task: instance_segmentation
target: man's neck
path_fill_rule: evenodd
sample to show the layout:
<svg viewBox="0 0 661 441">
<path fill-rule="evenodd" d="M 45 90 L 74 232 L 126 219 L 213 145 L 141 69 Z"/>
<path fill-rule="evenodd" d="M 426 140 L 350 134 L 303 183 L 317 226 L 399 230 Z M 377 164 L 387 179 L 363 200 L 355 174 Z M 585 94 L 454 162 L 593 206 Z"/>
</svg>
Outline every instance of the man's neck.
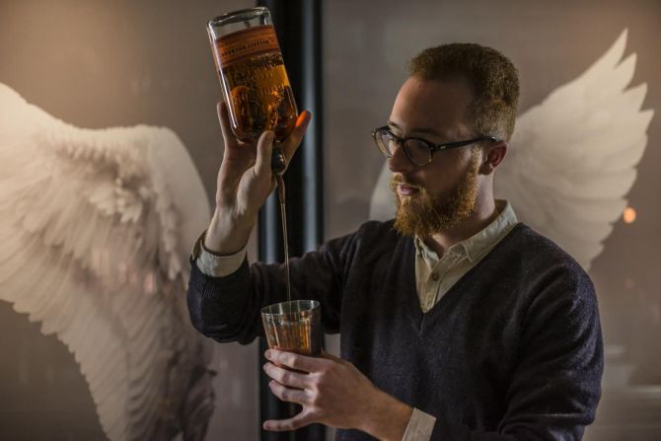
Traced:
<svg viewBox="0 0 661 441">
<path fill-rule="evenodd" d="M 452 246 L 475 235 L 486 227 L 498 217 L 498 211 L 494 199 L 492 197 L 483 203 L 476 204 L 475 212 L 467 219 L 461 222 L 453 228 L 436 234 L 431 237 L 422 238 L 426 245 L 436 252 L 439 257 L 443 256 L 446 251 Z"/>
</svg>

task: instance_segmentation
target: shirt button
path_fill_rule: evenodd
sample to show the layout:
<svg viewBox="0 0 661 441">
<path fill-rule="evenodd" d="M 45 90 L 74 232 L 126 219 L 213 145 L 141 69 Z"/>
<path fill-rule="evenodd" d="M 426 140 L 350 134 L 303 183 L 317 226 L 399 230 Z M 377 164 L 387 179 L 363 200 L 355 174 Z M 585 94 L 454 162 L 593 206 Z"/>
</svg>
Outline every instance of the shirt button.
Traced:
<svg viewBox="0 0 661 441">
<path fill-rule="evenodd" d="M 439 279 L 439 274 L 435 272 L 434 271 L 431 275 L 431 279 L 434 281 L 438 281 Z"/>
</svg>

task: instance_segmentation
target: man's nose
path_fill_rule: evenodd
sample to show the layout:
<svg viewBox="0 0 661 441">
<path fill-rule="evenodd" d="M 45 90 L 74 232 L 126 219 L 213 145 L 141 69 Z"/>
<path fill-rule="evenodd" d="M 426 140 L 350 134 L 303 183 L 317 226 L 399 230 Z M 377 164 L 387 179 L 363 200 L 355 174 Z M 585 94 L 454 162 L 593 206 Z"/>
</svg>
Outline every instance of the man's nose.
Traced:
<svg viewBox="0 0 661 441">
<path fill-rule="evenodd" d="M 398 143 L 392 155 L 388 160 L 388 166 L 390 171 L 404 174 L 412 172 L 417 166 L 410 161 L 404 150 L 401 145 Z"/>
</svg>

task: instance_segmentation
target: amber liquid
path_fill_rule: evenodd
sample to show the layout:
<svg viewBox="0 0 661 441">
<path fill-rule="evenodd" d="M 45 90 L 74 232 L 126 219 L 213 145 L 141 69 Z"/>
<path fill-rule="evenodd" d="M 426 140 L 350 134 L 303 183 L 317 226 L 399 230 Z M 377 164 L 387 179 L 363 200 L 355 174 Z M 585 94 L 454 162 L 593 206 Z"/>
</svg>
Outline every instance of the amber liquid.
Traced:
<svg viewBox="0 0 661 441">
<path fill-rule="evenodd" d="M 276 175 L 276 179 L 278 188 L 278 195 L 279 199 L 283 232 L 283 238 L 285 259 L 286 277 L 286 284 L 287 300 L 289 306 L 291 309 L 291 293 L 290 274 L 289 259 L 288 240 L 285 195 L 285 184 L 282 175 Z M 289 313 L 293 312 L 289 309 Z"/>
<path fill-rule="evenodd" d="M 286 72 L 281 53 L 267 53 L 242 60 L 220 69 L 219 73 L 225 94 L 226 101 L 229 105 L 231 123 L 236 136 L 243 141 L 248 142 L 256 140 L 264 130 L 273 130 L 278 141 L 284 140 L 294 129 L 297 116 L 297 110 L 292 90 Z"/>
<path fill-rule="evenodd" d="M 276 180 L 278 187 L 278 195 L 280 204 L 283 233 L 286 279 L 287 305 L 284 309 L 284 314 L 266 316 L 262 315 L 263 324 L 269 347 L 295 352 L 305 355 L 314 356 L 319 356 L 321 352 L 321 317 L 318 310 L 314 313 L 300 310 L 299 302 L 291 302 L 291 290 L 286 212 L 285 191 L 285 185 L 282 175 L 276 173 Z"/>
</svg>

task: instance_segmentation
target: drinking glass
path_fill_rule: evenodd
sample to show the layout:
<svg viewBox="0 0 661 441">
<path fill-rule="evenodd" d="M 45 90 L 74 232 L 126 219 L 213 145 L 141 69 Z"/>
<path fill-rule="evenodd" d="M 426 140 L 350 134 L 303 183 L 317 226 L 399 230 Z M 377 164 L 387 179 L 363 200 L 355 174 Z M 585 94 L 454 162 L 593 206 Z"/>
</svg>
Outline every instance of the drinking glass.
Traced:
<svg viewBox="0 0 661 441">
<path fill-rule="evenodd" d="M 310 356 L 317 356 L 321 354 L 322 339 L 321 316 L 321 307 L 319 301 L 309 300 L 297 300 L 295 301 L 278 303 L 264 307 L 261 311 L 262 320 L 269 348 L 288 351 Z"/>
</svg>

